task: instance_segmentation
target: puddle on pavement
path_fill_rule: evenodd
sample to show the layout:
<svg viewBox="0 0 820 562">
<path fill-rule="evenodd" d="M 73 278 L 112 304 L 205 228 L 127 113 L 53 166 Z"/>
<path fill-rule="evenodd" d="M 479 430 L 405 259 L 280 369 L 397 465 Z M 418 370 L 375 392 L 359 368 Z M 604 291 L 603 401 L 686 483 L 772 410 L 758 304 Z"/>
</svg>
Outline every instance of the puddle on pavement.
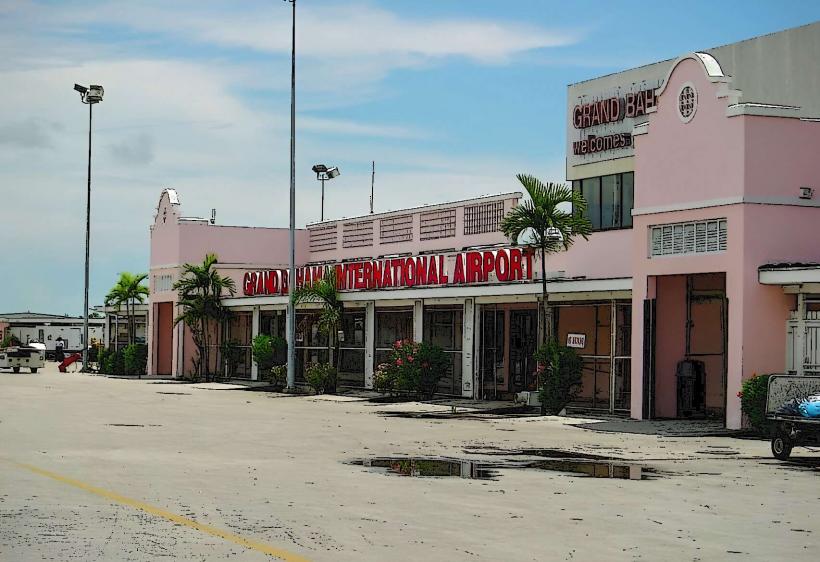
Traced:
<svg viewBox="0 0 820 562">
<path fill-rule="evenodd" d="M 491 479 L 498 475 L 489 465 L 470 461 L 430 458 L 384 457 L 379 458 L 351 460 L 350 464 L 366 467 L 375 472 L 402 476 L 421 477 L 457 477 L 473 479 Z"/>
<path fill-rule="evenodd" d="M 532 461 L 514 461 L 480 462 L 467 460 L 432 458 L 379 457 L 370 459 L 352 460 L 349 464 L 367 467 L 375 472 L 402 476 L 421 477 L 456 477 L 472 479 L 493 479 L 499 476 L 499 469 L 536 470 L 565 473 L 584 477 L 632 480 L 645 480 L 652 474 L 653 470 L 634 464 L 585 459 L 557 458 Z"/>
</svg>

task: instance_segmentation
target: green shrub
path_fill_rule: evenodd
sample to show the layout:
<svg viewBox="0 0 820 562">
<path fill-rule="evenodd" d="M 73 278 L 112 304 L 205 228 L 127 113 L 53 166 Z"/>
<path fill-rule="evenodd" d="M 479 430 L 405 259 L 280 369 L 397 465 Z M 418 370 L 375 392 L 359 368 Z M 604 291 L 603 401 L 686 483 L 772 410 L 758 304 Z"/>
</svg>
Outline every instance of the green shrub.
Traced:
<svg viewBox="0 0 820 562">
<path fill-rule="evenodd" d="M 766 417 L 766 403 L 768 384 L 770 375 L 755 375 L 750 378 L 743 381 L 741 390 L 738 394 L 741 400 L 741 408 L 749 426 L 764 435 L 769 430 L 769 423 Z"/>
<path fill-rule="evenodd" d="M 124 358 L 124 354 L 122 350 L 118 350 L 110 355 L 108 373 L 114 375 L 121 375 L 126 374 L 125 367 Z"/>
<path fill-rule="evenodd" d="M 556 414 L 560 413 L 570 402 L 576 398 L 581 388 L 583 361 L 572 348 L 560 345 L 553 340 L 539 348 L 534 357 L 537 363 L 537 373 L 540 381 L 539 398 L 545 413 Z"/>
<path fill-rule="evenodd" d="M 287 385 L 287 364 L 273 366 L 269 371 L 269 376 L 268 380 L 275 390 L 281 390 Z"/>
<path fill-rule="evenodd" d="M 106 374 L 105 367 L 106 363 L 106 359 L 109 353 L 108 349 L 101 347 L 98 353 L 97 360 L 98 368 L 97 366 L 98 373 L 102 374 Z"/>
<path fill-rule="evenodd" d="M 128 375 L 136 375 L 141 377 L 146 374 L 147 362 L 147 346 L 144 344 L 135 344 L 127 345 L 121 353 L 124 373 Z"/>
<path fill-rule="evenodd" d="M 398 340 L 394 345 L 388 362 L 381 364 L 374 376 L 374 387 L 382 392 L 402 391 L 411 393 L 423 399 L 430 399 L 436 391 L 439 380 L 446 375 L 451 365 L 447 356 L 440 347 L 423 342 L 415 343 L 409 340 Z"/>
<path fill-rule="evenodd" d="M 234 378 L 236 374 L 239 365 L 242 361 L 243 351 L 238 342 L 234 340 L 227 340 L 222 342 L 221 347 L 222 359 L 225 366 L 225 370 L 218 370 L 219 372 L 215 377 L 215 379 L 219 379 L 223 373 L 226 378 Z"/>
<path fill-rule="evenodd" d="M 330 363 L 313 363 L 308 366 L 305 373 L 305 379 L 308 385 L 313 389 L 316 394 L 332 393 L 335 392 L 336 382 L 336 370 Z"/>
<path fill-rule="evenodd" d="M 273 367 L 274 347 L 272 337 L 266 334 L 259 334 L 253 339 L 251 348 L 253 359 L 261 372 L 267 372 Z"/>
</svg>

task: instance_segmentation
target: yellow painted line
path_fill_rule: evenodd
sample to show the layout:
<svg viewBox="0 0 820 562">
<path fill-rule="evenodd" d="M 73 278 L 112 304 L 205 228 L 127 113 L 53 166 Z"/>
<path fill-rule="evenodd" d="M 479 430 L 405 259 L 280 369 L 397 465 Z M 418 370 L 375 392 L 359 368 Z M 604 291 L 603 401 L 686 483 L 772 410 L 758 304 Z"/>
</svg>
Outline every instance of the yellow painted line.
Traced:
<svg viewBox="0 0 820 562">
<path fill-rule="evenodd" d="M 138 500 L 127 497 L 105 489 L 90 485 L 85 483 L 32 465 L 13 462 L 16 466 L 26 469 L 34 473 L 77 488 L 123 505 L 129 506 L 147 513 L 228 541 L 247 548 L 278 558 L 287 562 L 309 562 L 307 558 L 260 542 L 245 538 L 239 535 L 208 525 L 204 524 Z"/>
</svg>

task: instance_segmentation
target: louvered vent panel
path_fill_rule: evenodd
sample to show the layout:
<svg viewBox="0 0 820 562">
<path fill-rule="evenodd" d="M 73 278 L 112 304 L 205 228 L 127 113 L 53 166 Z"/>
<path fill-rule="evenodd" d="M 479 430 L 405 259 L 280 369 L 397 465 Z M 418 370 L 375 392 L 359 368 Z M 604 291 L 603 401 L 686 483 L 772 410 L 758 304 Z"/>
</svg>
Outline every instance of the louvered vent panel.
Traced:
<svg viewBox="0 0 820 562">
<path fill-rule="evenodd" d="M 430 240 L 451 237 L 455 236 L 456 209 L 445 209 L 447 210 L 433 211 L 420 214 L 420 240 Z"/>
<path fill-rule="evenodd" d="M 337 225 L 335 224 L 324 226 L 319 226 L 311 228 L 309 238 L 310 250 L 316 252 L 334 250 L 337 248 Z"/>
<path fill-rule="evenodd" d="M 413 237 L 413 215 L 403 215 L 398 217 L 385 218 L 380 220 L 380 232 L 379 239 L 381 244 L 412 241 Z"/>
<path fill-rule="evenodd" d="M 493 202 L 464 207 L 464 234 L 467 235 L 494 232 L 500 230 L 501 221 L 504 214 L 504 201 Z"/>
<path fill-rule="evenodd" d="M 716 219 L 712 220 L 661 225 L 651 227 L 649 240 L 650 250 L 650 256 L 655 257 L 671 255 L 684 255 L 721 252 L 727 250 L 727 219 Z"/>
<path fill-rule="evenodd" d="M 359 222 L 352 222 L 343 224 L 343 247 L 347 248 L 364 247 L 373 245 L 373 221 L 363 221 Z"/>
</svg>

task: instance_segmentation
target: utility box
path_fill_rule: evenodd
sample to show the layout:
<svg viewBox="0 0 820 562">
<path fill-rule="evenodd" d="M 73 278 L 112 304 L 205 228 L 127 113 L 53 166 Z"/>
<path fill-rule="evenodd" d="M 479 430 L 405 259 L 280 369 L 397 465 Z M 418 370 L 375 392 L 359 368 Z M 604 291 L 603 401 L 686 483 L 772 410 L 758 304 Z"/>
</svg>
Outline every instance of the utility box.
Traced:
<svg viewBox="0 0 820 562">
<path fill-rule="evenodd" d="M 682 418 L 705 415 L 705 366 L 702 361 L 694 360 L 683 360 L 678 363 L 676 372 L 677 382 L 677 416 Z"/>
</svg>

